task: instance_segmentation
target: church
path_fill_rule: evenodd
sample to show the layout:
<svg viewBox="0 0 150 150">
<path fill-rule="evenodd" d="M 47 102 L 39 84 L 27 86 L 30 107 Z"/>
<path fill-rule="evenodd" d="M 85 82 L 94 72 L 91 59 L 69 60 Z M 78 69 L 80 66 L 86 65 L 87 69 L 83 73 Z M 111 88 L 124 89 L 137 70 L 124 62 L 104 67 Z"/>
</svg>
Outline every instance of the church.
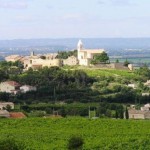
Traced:
<svg viewBox="0 0 150 150">
<path fill-rule="evenodd" d="M 77 45 L 78 57 L 79 65 L 89 66 L 92 59 L 93 59 L 94 55 L 103 53 L 104 52 L 106 51 L 103 49 L 85 49 L 83 46 L 83 44 L 81 40 L 80 39 Z"/>
</svg>

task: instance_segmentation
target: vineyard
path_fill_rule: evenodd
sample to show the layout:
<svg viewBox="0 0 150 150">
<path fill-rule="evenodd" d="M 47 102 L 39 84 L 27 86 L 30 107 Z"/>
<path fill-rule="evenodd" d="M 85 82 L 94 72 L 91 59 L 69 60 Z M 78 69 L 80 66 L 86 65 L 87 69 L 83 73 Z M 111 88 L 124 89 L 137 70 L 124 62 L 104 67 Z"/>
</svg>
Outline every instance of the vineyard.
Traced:
<svg viewBox="0 0 150 150">
<path fill-rule="evenodd" d="M 81 135 L 84 141 L 83 149 L 88 150 L 101 150 L 99 149 L 108 150 L 138 150 L 138 149 L 142 150 L 146 150 L 150 149 L 150 140 L 149 142 L 150 134 L 150 128 L 149 130 L 150 122 L 147 120 L 144 121 L 140 120 L 126 120 L 104 119 L 90 120 L 86 118 L 73 117 L 71 118 L 61 118 L 57 119 L 47 118 L 31 118 L 20 120 L 5 119 L 1 119 L 0 124 L 0 141 L 6 139 L 10 138 L 23 143 L 28 147 L 25 149 L 34 150 L 66 150 L 67 148 L 68 139 L 73 135 Z"/>
<path fill-rule="evenodd" d="M 84 70 L 88 75 L 93 77 L 102 76 L 109 76 L 107 77 L 114 76 L 120 76 L 124 77 L 133 78 L 138 77 L 135 73 L 127 70 L 122 70 L 108 69 L 84 69 Z"/>
</svg>

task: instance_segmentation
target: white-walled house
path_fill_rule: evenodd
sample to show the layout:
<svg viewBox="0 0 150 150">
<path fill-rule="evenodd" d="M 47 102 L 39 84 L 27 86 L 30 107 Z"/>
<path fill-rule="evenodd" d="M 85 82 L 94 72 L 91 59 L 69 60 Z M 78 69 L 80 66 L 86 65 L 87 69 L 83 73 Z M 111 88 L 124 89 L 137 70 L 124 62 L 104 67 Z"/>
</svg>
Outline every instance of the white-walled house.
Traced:
<svg viewBox="0 0 150 150">
<path fill-rule="evenodd" d="M 4 81 L 6 82 L 1 82 L 0 85 L 0 92 L 4 92 L 13 94 L 17 94 L 20 90 L 20 86 L 22 86 L 20 84 L 14 81 Z"/>
<path fill-rule="evenodd" d="M 36 91 L 38 89 L 34 86 L 26 85 L 24 85 L 20 87 L 21 92 L 24 93 L 31 91 Z"/>
<path fill-rule="evenodd" d="M 130 87 L 134 89 L 138 88 L 137 87 L 137 84 L 128 84 L 128 87 Z"/>
<path fill-rule="evenodd" d="M 12 108 L 10 109 L 14 109 L 14 103 L 10 102 L 0 102 L 0 110 L 2 110 L 8 106 L 9 106 Z"/>
<path fill-rule="evenodd" d="M 4 92 L 12 94 L 23 93 L 25 93 L 31 91 L 35 91 L 38 89 L 34 86 L 26 85 L 22 85 L 14 81 L 4 81 L 6 82 L 1 82 L 0 85 L 0 92 Z"/>
</svg>

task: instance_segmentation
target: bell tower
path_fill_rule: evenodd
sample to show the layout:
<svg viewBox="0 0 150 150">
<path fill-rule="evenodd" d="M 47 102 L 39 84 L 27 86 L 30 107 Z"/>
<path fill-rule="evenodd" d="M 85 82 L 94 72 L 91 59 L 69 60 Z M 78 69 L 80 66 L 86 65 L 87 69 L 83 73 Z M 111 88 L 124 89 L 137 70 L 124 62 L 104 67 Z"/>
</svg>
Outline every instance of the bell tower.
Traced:
<svg viewBox="0 0 150 150">
<path fill-rule="evenodd" d="M 79 40 L 77 46 L 77 50 L 79 51 L 83 49 L 83 44 L 81 40 Z"/>
</svg>

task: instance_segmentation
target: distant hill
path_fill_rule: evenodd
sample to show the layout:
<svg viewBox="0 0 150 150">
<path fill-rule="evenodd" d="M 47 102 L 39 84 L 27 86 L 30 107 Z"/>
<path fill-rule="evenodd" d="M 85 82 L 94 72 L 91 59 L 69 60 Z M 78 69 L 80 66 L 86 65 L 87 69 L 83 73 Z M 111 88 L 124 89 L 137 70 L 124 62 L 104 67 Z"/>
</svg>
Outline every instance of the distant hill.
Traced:
<svg viewBox="0 0 150 150">
<path fill-rule="evenodd" d="M 114 49 L 150 49 L 150 38 L 81 38 L 81 39 L 86 47 L 91 48 L 97 48 Z M 7 40 L 0 40 L 0 48 L 20 47 L 31 47 L 48 46 L 61 46 L 66 48 L 67 47 L 73 49 L 75 49 L 78 41 L 80 38 L 65 38 L 63 39 L 25 39 Z"/>
<path fill-rule="evenodd" d="M 115 58 L 119 56 L 126 58 L 131 57 L 150 57 L 150 38 L 65 38 L 63 39 L 26 39 L 6 40 L 0 40 L 0 56 L 4 57 L 8 55 L 14 54 L 27 55 L 31 52 L 29 51 L 34 51 L 37 53 L 48 53 L 62 51 L 67 51 L 76 49 L 77 44 L 79 39 L 81 39 L 83 43 L 85 48 L 104 48 L 111 57 L 115 56 Z"/>
</svg>

